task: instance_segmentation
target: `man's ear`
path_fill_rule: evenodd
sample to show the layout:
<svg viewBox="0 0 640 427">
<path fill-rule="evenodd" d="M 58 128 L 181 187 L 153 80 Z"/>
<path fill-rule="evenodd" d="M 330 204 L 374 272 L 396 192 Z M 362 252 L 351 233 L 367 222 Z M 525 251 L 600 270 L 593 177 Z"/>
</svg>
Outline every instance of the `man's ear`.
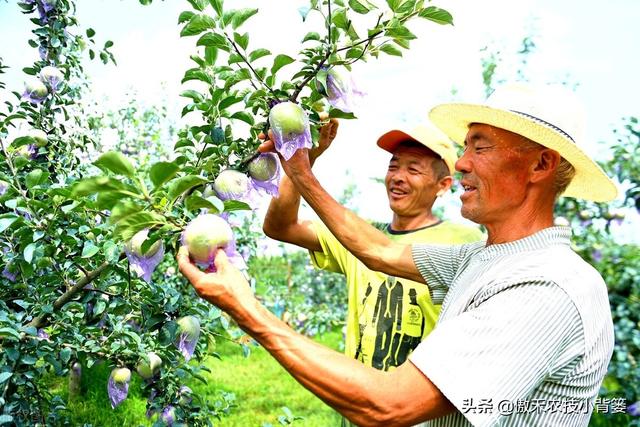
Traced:
<svg viewBox="0 0 640 427">
<path fill-rule="evenodd" d="M 539 182 L 553 177 L 560 162 L 560 156 L 557 151 L 550 149 L 544 149 L 536 153 L 535 163 L 533 164 L 532 171 L 532 177 L 531 175 L 532 182 Z"/>
<path fill-rule="evenodd" d="M 447 176 L 439 180 L 438 185 L 439 189 L 437 193 L 437 197 L 439 197 L 446 193 L 451 187 L 453 182 L 453 180 L 452 176 Z"/>
</svg>

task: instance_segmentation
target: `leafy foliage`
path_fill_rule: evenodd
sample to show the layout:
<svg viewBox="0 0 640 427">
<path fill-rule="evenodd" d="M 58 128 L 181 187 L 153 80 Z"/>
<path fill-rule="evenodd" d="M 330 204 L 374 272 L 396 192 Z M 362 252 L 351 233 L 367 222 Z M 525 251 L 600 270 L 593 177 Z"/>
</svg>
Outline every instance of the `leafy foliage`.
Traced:
<svg viewBox="0 0 640 427">
<path fill-rule="evenodd" d="M 207 344 L 217 336 L 231 336 L 250 348 L 225 315 L 194 297 L 192 289 L 176 276 L 172 258 L 185 225 L 204 210 L 239 217 L 252 206 L 239 200 L 220 200 L 208 188 L 222 169 L 234 168 L 244 172 L 257 147 L 257 134 L 266 130 L 269 109 L 280 100 L 300 101 L 314 126 L 314 137 L 321 120 L 316 108 L 325 101 L 315 81 L 322 67 L 348 67 L 355 62 L 384 53 L 396 55 L 416 37 L 404 24 L 412 18 L 423 18 L 440 24 L 451 23 L 451 15 L 420 0 L 393 0 L 384 11 L 365 0 L 312 0 L 300 13 L 304 20 L 310 12 L 324 17 L 324 29 L 307 33 L 297 58 L 252 45 L 249 33 L 242 30 L 259 11 L 253 8 L 231 9 L 220 0 L 186 0 L 190 8 L 178 16 L 182 37 L 193 37 L 201 52 L 191 57 L 195 66 L 185 72 L 182 82 L 190 86 L 181 93 L 186 102 L 182 115 L 194 114 L 193 124 L 178 130 L 164 127 L 165 109 L 145 109 L 133 101 L 116 112 L 93 114 L 82 99 L 90 88 L 82 64 L 87 59 L 116 64 L 110 40 L 99 47 L 93 28 L 79 28 L 73 0 L 26 0 L 17 3 L 33 25 L 30 47 L 39 50 L 40 58 L 23 72 L 35 80 L 25 93 L 10 92 L 0 83 L 5 101 L 0 114 L 0 242 L 2 264 L 0 314 L 0 402 L 2 423 L 61 425 L 68 423 L 67 402 L 47 388 L 47 377 L 75 375 L 78 368 L 104 363 L 111 369 L 126 367 L 131 371 L 152 350 L 164 361 L 159 376 L 140 384 L 147 398 L 150 416 L 174 408 L 177 419 L 188 425 L 206 425 L 229 408 L 228 402 L 212 401 L 201 395 L 185 400 L 179 391 L 187 379 L 203 380 L 201 359 L 207 354 Z M 148 228 L 148 237 L 141 247 L 142 254 L 160 240 L 167 249 L 165 259 L 155 271 L 150 284 L 133 275 L 122 247 L 137 233 Z M 203 330 L 192 362 L 187 363 L 175 344 L 180 331 L 177 319 L 187 315 L 198 317 Z M 339 282 L 320 278 L 321 283 L 299 281 L 311 292 L 290 312 L 309 312 L 320 300 L 322 287 L 333 296 Z M 255 252 L 255 233 L 245 222 L 235 226 L 238 248 L 248 257 Z M 338 315 L 331 308 L 308 316 L 304 329 L 312 334 L 332 324 Z M 351 15 L 378 15 L 369 29 L 355 28 Z M 294 263 L 297 277 L 307 277 L 299 259 Z M 354 117 L 333 108 L 328 115 L 335 117 Z M 285 411 L 283 422 L 293 422 L 296 418 Z M 43 70 L 55 71 L 45 80 Z M 8 67 L 0 61 L 0 75 Z M 141 5 L 151 4 L 151 0 L 138 0 Z"/>
</svg>

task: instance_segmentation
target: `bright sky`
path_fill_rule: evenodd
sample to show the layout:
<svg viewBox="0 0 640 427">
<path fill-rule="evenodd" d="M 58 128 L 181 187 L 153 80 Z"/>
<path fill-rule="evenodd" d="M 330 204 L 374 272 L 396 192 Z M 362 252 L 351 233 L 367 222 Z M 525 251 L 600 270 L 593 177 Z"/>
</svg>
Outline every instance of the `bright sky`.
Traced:
<svg viewBox="0 0 640 427">
<path fill-rule="evenodd" d="M 383 176 L 389 156 L 374 145 L 379 134 L 396 127 L 411 127 L 425 119 L 428 109 L 435 104 L 448 101 L 479 102 L 484 98 L 481 78 L 480 49 L 488 45 L 513 59 L 524 36 L 533 35 L 537 50 L 530 56 L 526 76 L 534 82 L 570 82 L 577 85 L 577 94 L 583 100 L 589 117 L 587 150 L 593 155 L 607 156 L 598 150 L 597 141 L 611 138 L 611 129 L 627 116 L 639 114 L 640 87 L 637 78 L 640 62 L 637 50 L 640 40 L 640 3 L 636 0 L 611 0 L 604 2 L 577 0 L 520 0 L 442 1 L 432 3 L 451 11 L 456 26 L 440 26 L 425 20 L 412 21 L 409 26 L 418 37 L 403 58 L 385 57 L 356 67 L 354 73 L 360 85 L 368 94 L 357 114 L 358 120 L 342 121 L 339 135 L 332 148 L 317 164 L 318 178 L 337 196 L 348 181 L 353 179 L 361 192 L 355 202 L 363 216 L 378 220 L 388 220 L 390 216 L 384 189 L 369 178 Z M 144 8 L 135 0 L 86 0 L 77 2 L 79 23 L 97 30 L 97 41 L 113 40 L 118 66 L 103 66 L 99 61 L 86 67 L 94 81 L 94 93 L 99 99 L 107 95 L 115 106 L 124 99 L 123 94 L 134 87 L 141 101 L 153 103 L 165 96 L 177 120 L 186 100 L 177 95 L 186 88 L 179 83 L 185 70 L 191 67 L 190 57 L 196 38 L 180 39 L 177 18 L 181 11 L 189 9 L 188 2 L 176 0 L 156 1 Z M 284 1 L 226 0 L 226 7 L 258 7 L 261 12 L 242 27 L 251 34 L 250 49 L 265 47 L 276 53 L 286 53 L 295 57 L 301 39 L 307 31 L 322 31 L 322 23 L 312 18 L 304 26 L 296 9 L 307 2 L 295 0 Z M 22 68 L 31 64 L 38 53 L 26 45 L 32 25 L 13 2 L 0 1 L 0 55 L 11 68 L 5 81 L 15 90 L 22 91 Z M 500 76 L 515 79 L 517 63 L 511 63 L 498 70 Z M 447 215 L 457 216 L 457 196 L 449 196 Z M 286 67 L 280 72 L 286 76 Z"/>
</svg>

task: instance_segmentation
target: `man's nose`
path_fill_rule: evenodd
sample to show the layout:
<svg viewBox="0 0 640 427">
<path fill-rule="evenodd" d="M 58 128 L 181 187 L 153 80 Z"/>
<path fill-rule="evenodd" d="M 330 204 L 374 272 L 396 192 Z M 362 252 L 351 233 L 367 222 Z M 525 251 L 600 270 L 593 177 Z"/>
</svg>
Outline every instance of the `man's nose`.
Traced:
<svg viewBox="0 0 640 427">
<path fill-rule="evenodd" d="M 455 167 L 456 171 L 464 173 L 467 173 L 471 171 L 471 169 L 468 151 L 466 149 L 457 161 L 456 160 Z"/>
</svg>

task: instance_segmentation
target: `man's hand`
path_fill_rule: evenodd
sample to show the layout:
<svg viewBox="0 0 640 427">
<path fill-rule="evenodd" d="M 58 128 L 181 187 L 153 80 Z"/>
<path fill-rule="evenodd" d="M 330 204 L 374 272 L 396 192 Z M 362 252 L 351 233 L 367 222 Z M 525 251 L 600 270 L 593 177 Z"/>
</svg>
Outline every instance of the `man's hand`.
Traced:
<svg viewBox="0 0 640 427">
<path fill-rule="evenodd" d="M 312 166 L 315 161 L 331 144 L 335 138 L 337 134 L 339 123 L 337 119 L 331 118 L 326 124 L 322 126 L 320 130 L 320 134 L 317 147 L 313 147 L 309 152 L 309 156 Z"/>
<path fill-rule="evenodd" d="M 337 119 L 332 118 L 320 128 L 320 134 L 318 142 L 318 145 L 309 150 L 309 158 L 311 166 L 319 156 L 331 145 L 337 134 L 339 123 Z M 258 148 L 258 151 L 262 153 L 269 152 L 276 152 L 273 134 L 271 130 L 269 130 L 268 139 L 265 140 L 266 136 L 262 133 L 258 135 L 258 139 L 264 140 Z"/>
<path fill-rule="evenodd" d="M 254 307 L 257 303 L 249 285 L 242 273 L 230 263 L 224 251 L 220 249 L 216 254 L 214 262 L 217 271 L 213 273 L 206 273 L 202 271 L 190 260 L 187 248 L 183 246 L 178 250 L 177 259 L 180 272 L 189 280 L 199 296 L 228 313 L 238 320 L 236 316 L 241 316 L 244 310 L 250 310 L 253 303 Z"/>
</svg>

